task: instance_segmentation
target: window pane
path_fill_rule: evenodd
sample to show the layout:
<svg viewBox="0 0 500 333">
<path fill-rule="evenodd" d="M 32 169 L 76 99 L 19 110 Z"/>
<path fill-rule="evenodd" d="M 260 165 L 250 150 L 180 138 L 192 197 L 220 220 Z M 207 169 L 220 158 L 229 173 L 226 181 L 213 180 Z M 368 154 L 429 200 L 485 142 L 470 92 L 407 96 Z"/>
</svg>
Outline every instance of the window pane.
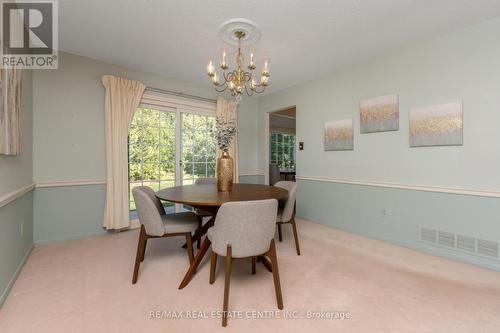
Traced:
<svg viewBox="0 0 500 333">
<path fill-rule="evenodd" d="M 129 137 L 129 144 L 141 144 L 142 134 L 142 129 L 141 127 L 137 127 L 133 126 L 130 128 Z"/>
<path fill-rule="evenodd" d="M 197 178 L 203 178 L 207 176 L 207 164 L 205 163 L 195 163 L 194 166 L 194 174 L 196 177 Z"/>
<path fill-rule="evenodd" d="M 140 164 L 141 162 L 142 154 L 142 150 L 140 146 L 138 145 L 129 145 L 129 163 L 134 164 Z"/>
<path fill-rule="evenodd" d="M 138 108 L 134 114 L 134 116 L 132 122 L 132 126 L 137 126 L 142 125 L 142 109 Z"/>
<path fill-rule="evenodd" d="M 160 158 L 160 162 L 174 162 L 175 158 L 175 148 L 172 146 L 160 146 L 159 148 Z"/>
<path fill-rule="evenodd" d="M 159 180 L 159 167 L 158 163 L 144 163 L 143 166 L 143 180 Z"/>
<path fill-rule="evenodd" d="M 175 129 L 173 128 L 167 127 L 169 128 L 160 128 L 159 130 L 160 140 L 159 144 L 162 145 L 171 146 L 172 148 L 175 147 Z"/>
<path fill-rule="evenodd" d="M 158 163 L 160 158 L 160 151 L 158 146 L 144 146 L 143 149 L 142 154 L 142 158 L 144 163 Z"/>
<path fill-rule="evenodd" d="M 175 179 L 175 167 L 173 162 L 169 163 L 162 163 L 160 166 L 160 178 L 161 180 L 168 179 Z"/>
<path fill-rule="evenodd" d="M 129 177 L 130 181 L 138 181 L 142 180 L 142 169 L 141 164 L 130 164 L 129 167 Z"/>
<path fill-rule="evenodd" d="M 145 126 L 149 126 L 158 127 L 159 125 L 159 113 L 157 110 L 147 109 L 143 109 L 142 114 L 143 119 L 142 119 L 144 127 Z"/>
<path fill-rule="evenodd" d="M 173 179 L 171 180 L 166 180 L 160 181 L 160 189 L 164 189 L 172 187 L 176 186 L 175 185 L 175 180 Z"/>
<path fill-rule="evenodd" d="M 175 127 L 175 113 L 171 112 L 161 112 L 159 113 L 160 117 L 160 127 L 176 128 Z"/>
<path fill-rule="evenodd" d="M 214 163 L 207 163 L 207 177 L 211 177 L 211 178 L 215 177 L 216 164 Z"/>
<path fill-rule="evenodd" d="M 159 141 L 160 134 L 159 129 L 158 127 L 143 127 L 142 132 L 142 140 L 143 144 L 147 146 L 150 145 L 158 145 Z"/>
<path fill-rule="evenodd" d="M 143 182 L 144 186 L 147 186 L 153 189 L 155 192 L 159 190 L 160 189 L 160 185 L 159 181 L 145 181 Z"/>
</svg>

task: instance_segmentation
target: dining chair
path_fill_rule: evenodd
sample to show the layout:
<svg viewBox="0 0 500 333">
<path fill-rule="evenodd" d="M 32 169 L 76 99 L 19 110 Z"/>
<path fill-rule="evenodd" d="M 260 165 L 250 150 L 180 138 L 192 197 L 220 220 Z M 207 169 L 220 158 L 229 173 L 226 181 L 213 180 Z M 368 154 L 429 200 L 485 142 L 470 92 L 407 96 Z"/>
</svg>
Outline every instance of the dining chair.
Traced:
<svg viewBox="0 0 500 333">
<path fill-rule="evenodd" d="M 284 205 L 284 206 L 279 208 L 278 211 L 276 222 L 278 229 L 278 234 L 280 243 L 282 240 L 282 234 L 281 225 L 290 223 L 292 225 L 293 233 L 295 241 L 295 244 L 297 255 L 300 255 L 300 250 L 297 230 L 295 218 L 296 197 L 297 183 L 290 181 L 280 181 L 273 186 L 282 188 L 288 190 L 288 196 Z"/>
<path fill-rule="evenodd" d="M 208 229 L 207 237 L 211 242 L 212 250 L 209 283 L 214 284 L 217 256 L 225 256 L 225 279 L 222 322 L 222 326 L 227 326 L 227 315 L 232 264 L 234 258 L 252 258 L 252 274 L 255 274 L 256 257 L 265 255 L 270 257 L 278 308 L 283 310 L 283 305 L 274 235 L 278 202 L 274 199 L 268 200 L 230 202 L 223 204 L 218 211 L 214 226 Z"/>
<path fill-rule="evenodd" d="M 137 282 L 140 264 L 144 260 L 146 247 L 148 239 L 175 236 L 185 236 L 187 247 L 187 251 L 190 263 L 194 261 L 191 233 L 195 231 L 198 227 L 197 218 L 195 214 L 191 212 L 186 212 L 170 214 L 166 214 L 163 206 L 160 200 L 155 196 L 155 192 L 150 188 L 146 186 L 134 187 L 132 191 L 136 206 L 141 227 L 137 250 L 136 258 L 132 282 L 134 284 Z"/>
<path fill-rule="evenodd" d="M 198 218 L 198 228 L 201 229 L 203 222 L 203 218 L 212 216 L 212 214 L 206 211 L 196 208 L 195 207 L 194 211 Z M 216 178 L 199 178 L 195 179 L 195 185 L 203 185 L 207 184 L 216 186 L 217 182 Z M 197 249 L 200 249 L 201 243 L 201 238 L 203 237 L 200 237 L 197 242 Z"/>
<path fill-rule="evenodd" d="M 269 164 L 269 183 L 270 185 L 274 185 L 278 182 L 280 181 L 281 177 L 279 166 L 276 164 Z"/>
</svg>

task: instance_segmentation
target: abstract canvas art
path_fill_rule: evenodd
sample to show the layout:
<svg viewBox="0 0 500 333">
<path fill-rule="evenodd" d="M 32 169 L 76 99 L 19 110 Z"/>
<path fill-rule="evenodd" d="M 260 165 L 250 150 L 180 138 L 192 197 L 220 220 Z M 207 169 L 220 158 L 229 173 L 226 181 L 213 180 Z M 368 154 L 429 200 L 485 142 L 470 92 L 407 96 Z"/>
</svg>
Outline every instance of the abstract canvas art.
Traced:
<svg viewBox="0 0 500 333">
<path fill-rule="evenodd" d="M 362 101 L 360 104 L 360 129 L 361 133 L 368 133 L 388 131 L 394 131 L 399 129 L 399 102 L 397 93 L 391 95 L 387 95 Z"/>
<path fill-rule="evenodd" d="M 354 122 L 352 118 L 348 119 L 325 122 L 324 141 L 324 151 L 331 151 L 354 150 Z"/>
<path fill-rule="evenodd" d="M 410 123 L 410 147 L 429 146 L 436 146 L 459 145 L 463 145 L 463 107 L 462 102 L 448 103 L 419 108 L 411 110 L 409 115 Z"/>
</svg>

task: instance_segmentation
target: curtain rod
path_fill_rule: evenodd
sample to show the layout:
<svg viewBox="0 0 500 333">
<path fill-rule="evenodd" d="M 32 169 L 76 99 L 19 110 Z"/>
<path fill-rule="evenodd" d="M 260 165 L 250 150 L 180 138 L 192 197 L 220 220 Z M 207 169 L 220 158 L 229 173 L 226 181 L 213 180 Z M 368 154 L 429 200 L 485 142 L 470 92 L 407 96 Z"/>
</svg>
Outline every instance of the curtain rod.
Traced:
<svg viewBox="0 0 500 333">
<path fill-rule="evenodd" d="M 169 90 L 160 89 L 158 88 L 146 87 L 146 91 L 157 92 L 172 95 L 181 97 L 185 97 L 208 102 L 216 103 L 216 100 L 199 96 L 184 93 L 180 92 L 177 92 Z"/>
</svg>

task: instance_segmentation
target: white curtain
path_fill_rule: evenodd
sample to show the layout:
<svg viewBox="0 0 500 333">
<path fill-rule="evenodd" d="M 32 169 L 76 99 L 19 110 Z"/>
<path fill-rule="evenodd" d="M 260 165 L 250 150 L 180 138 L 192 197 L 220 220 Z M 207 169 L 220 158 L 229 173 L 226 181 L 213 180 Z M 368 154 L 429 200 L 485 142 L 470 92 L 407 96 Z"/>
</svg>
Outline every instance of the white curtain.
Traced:
<svg viewBox="0 0 500 333">
<path fill-rule="evenodd" d="M 129 128 L 133 118 L 134 113 L 139 104 L 144 91 L 145 87 L 142 83 L 119 77 L 108 75 L 102 76 L 102 82 L 106 90 L 105 114 L 106 128 L 107 183 L 106 186 L 106 205 L 103 226 L 109 230 L 116 230 L 125 228 L 130 226 L 129 215 L 128 163 L 127 148 L 127 140 L 129 132 Z"/>
<path fill-rule="evenodd" d="M 238 125 L 237 120 L 237 113 L 238 103 L 233 100 L 227 100 L 222 97 L 218 97 L 217 101 L 217 105 L 216 112 L 217 117 L 222 117 L 226 122 L 232 120 L 236 126 Z M 233 141 L 233 142 L 229 151 L 230 156 L 233 158 L 234 165 L 233 176 L 233 182 L 238 184 L 239 180 L 239 173 L 238 150 L 238 139 L 236 134 Z M 222 153 L 219 151 L 219 155 Z"/>
<path fill-rule="evenodd" d="M 19 155 L 21 151 L 20 131 L 21 95 L 21 69 L 16 69 L 7 68 L 3 69 L 0 69 L 0 154 L 11 155 Z"/>
</svg>

